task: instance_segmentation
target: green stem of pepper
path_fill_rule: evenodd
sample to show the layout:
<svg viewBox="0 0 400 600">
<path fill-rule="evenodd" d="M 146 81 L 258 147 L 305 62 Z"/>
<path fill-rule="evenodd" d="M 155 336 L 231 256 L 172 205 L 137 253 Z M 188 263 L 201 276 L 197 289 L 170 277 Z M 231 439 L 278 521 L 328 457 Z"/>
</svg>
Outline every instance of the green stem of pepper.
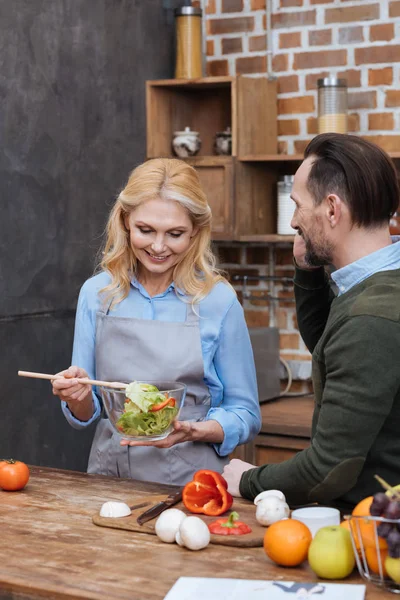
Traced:
<svg viewBox="0 0 400 600">
<path fill-rule="evenodd" d="M 221 527 L 232 528 L 237 527 L 235 524 L 235 520 L 236 522 L 239 518 L 239 514 L 235 511 L 233 511 L 225 523 L 221 523 Z"/>
</svg>

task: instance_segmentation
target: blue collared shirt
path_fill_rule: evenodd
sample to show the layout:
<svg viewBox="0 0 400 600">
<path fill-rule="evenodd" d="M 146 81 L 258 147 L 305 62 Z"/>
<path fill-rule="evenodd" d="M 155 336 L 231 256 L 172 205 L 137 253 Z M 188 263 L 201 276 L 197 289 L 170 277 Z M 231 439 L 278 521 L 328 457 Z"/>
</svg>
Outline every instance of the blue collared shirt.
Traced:
<svg viewBox="0 0 400 600">
<path fill-rule="evenodd" d="M 261 426 L 261 418 L 258 397 L 256 375 L 250 339 L 242 308 L 233 290 L 224 283 L 217 283 L 207 297 L 198 304 L 196 309 L 200 316 L 199 322 L 204 369 L 204 380 L 209 389 L 211 398 L 211 407 L 205 419 L 216 420 L 224 430 L 224 442 L 213 445 L 219 455 L 225 456 L 232 452 L 237 445 L 246 443 L 255 437 Z M 99 290 L 105 287 L 110 281 L 109 276 L 103 272 L 86 281 L 81 290 L 79 297 L 76 316 L 72 363 L 86 370 L 90 378 L 95 378 L 95 351 L 96 315 L 100 308 Z M 139 282 L 132 280 L 129 295 L 110 312 L 108 316 L 128 317 L 153 320 L 181 322 L 185 321 L 187 304 L 178 297 L 183 294 L 172 285 L 161 294 L 151 297 Z M 101 410 L 99 399 L 94 392 L 93 396 L 95 411 L 91 419 L 86 422 L 79 421 L 70 412 L 65 402 L 62 402 L 62 409 L 67 419 L 72 426 L 78 429 L 86 427 L 99 418 Z"/>
<path fill-rule="evenodd" d="M 400 236 L 392 236 L 392 245 L 387 246 L 352 263 L 333 272 L 331 276 L 338 288 L 338 296 L 348 291 L 353 287 L 378 272 L 399 269 L 400 267 Z"/>
</svg>

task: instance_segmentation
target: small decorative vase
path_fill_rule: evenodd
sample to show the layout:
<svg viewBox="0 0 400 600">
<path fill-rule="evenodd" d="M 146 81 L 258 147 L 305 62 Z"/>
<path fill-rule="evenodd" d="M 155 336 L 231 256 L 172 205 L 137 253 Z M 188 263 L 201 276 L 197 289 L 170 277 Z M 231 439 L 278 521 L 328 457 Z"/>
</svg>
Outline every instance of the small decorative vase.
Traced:
<svg viewBox="0 0 400 600">
<path fill-rule="evenodd" d="M 214 150 L 217 155 L 232 155 L 232 137 L 231 128 L 227 126 L 227 129 L 223 132 L 218 132 L 215 137 Z"/>
<path fill-rule="evenodd" d="M 186 158 L 191 156 L 195 156 L 199 151 L 201 147 L 201 140 L 198 132 L 190 130 L 190 127 L 185 127 L 185 131 L 178 131 L 174 132 L 172 143 L 173 150 L 176 155 L 181 158 Z"/>
</svg>

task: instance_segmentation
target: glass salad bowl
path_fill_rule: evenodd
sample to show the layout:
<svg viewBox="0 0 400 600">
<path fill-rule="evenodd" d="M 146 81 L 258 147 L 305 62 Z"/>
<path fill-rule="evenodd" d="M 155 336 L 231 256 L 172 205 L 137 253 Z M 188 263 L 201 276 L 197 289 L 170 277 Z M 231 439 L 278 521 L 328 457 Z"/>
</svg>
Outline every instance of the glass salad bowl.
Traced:
<svg viewBox="0 0 400 600">
<path fill-rule="evenodd" d="M 154 441 L 164 439 L 173 429 L 172 421 L 178 418 L 184 403 L 187 386 L 181 382 L 171 381 L 135 381 L 128 384 L 126 389 L 120 389 L 100 386 L 99 388 L 106 413 L 114 429 L 125 439 L 139 441 Z"/>
</svg>

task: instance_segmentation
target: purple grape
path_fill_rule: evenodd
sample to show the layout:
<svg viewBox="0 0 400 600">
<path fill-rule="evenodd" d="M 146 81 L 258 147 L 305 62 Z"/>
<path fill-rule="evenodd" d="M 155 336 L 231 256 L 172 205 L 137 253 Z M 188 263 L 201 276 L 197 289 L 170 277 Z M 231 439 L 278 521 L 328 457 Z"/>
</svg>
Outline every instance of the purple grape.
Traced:
<svg viewBox="0 0 400 600">
<path fill-rule="evenodd" d="M 400 517 L 400 504 L 397 500 L 394 500 L 390 501 L 386 508 L 384 512 L 384 517 L 390 519 L 399 519 Z"/>
<path fill-rule="evenodd" d="M 400 545 L 398 544 L 393 546 L 392 545 L 388 545 L 388 553 L 391 558 L 400 558 Z"/>
<path fill-rule="evenodd" d="M 394 526 L 389 533 L 387 537 L 387 541 L 388 545 L 393 547 L 396 546 L 400 546 L 400 533 L 397 528 L 398 527 Z"/>
<path fill-rule="evenodd" d="M 372 503 L 370 507 L 370 514 L 373 516 L 381 516 L 384 511 L 387 507 L 389 503 L 389 499 L 387 495 L 383 492 L 379 492 L 374 495 Z"/>
<path fill-rule="evenodd" d="M 378 525 L 377 529 L 378 535 L 382 538 L 386 539 L 391 531 L 393 526 L 393 524 L 384 522 Z"/>
</svg>

